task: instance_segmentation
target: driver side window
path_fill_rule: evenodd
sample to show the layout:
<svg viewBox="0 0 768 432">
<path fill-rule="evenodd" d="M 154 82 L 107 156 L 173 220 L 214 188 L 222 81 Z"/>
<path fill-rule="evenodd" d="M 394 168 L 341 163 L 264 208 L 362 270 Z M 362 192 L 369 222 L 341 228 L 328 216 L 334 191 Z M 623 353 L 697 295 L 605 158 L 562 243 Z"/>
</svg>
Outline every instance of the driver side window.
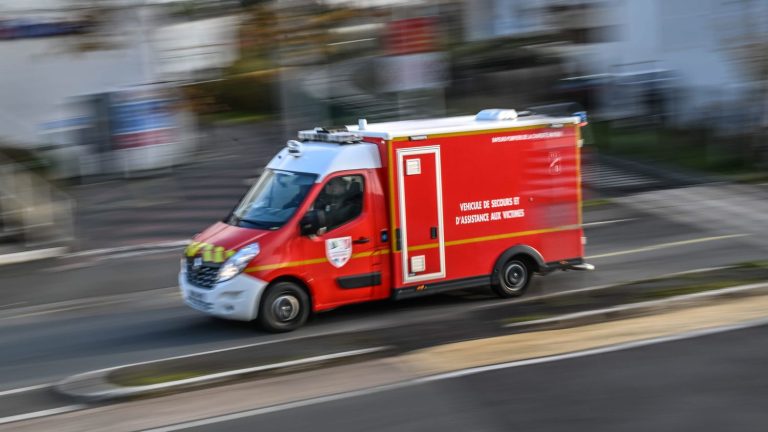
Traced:
<svg viewBox="0 0 768 432">
<path fill-rule="evenodd" d="M 344 176 L 334 177 L 327 182 L 312 205 L 312 209 L 317 211 L 323 214 L 326 227 L 328 231 L 332 230 L 351 221 L 356 218 L 362 213 L 364 190 L 364 181 L 362 175 L 350 175 Z"/>
</svg>

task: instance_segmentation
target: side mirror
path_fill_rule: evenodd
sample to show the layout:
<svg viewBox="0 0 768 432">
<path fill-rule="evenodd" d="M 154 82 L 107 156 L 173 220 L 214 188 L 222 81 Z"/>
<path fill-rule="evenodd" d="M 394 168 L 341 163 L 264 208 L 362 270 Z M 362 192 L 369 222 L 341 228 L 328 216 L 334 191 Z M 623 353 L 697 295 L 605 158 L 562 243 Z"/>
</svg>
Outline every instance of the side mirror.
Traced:
<svg viewBox="0 0 768 432">
<path fill-rule="evenodd" d="M 323 211 L 313 210 L 309 210 L 302 218 L 300 221 L 300 233 L 305 236 L 321 234 L 325 231 L 324 224 L 325 226 L 325 214 Z"/>
</svg>

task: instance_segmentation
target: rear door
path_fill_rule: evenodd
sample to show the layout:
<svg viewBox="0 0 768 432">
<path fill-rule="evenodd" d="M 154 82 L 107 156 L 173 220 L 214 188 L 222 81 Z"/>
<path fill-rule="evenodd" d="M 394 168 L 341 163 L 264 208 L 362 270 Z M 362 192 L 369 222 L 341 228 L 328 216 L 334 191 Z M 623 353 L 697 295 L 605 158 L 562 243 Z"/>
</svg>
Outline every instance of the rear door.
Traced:
<svg viewBox="0 0 768 432">
<path fill-rule="evenodd" d="M 445 243 L 444 238 L 441 170 L 439 145 L 397 150 L 398 175 L 399 215 L 402 257 L 402 283 L 409 283 L 440 279 L 445 277 Z"/>
</svg>

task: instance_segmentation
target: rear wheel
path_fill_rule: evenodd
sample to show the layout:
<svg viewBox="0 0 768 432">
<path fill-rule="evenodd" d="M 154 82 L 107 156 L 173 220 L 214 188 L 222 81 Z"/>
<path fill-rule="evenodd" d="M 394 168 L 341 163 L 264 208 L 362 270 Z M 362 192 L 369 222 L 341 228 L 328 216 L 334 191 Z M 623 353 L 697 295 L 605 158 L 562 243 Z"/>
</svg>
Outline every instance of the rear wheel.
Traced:
<svg viewBox="0 0 768 432">
<path fill-rule="evenodd" d="M 503 298 L 509 298 L 521 296 L 527 288 L 530 282 L 532 275 L 532 267 L 524 259 L 514 258 L 506 262 L 499 273 L 497 281 L 493 284 L 493 288 L 496 294 Z"/>
<path fill-rule="evenodd" d="M 259 322 L 262 328 L 271 332 L 286 332 L 295 330 L 305 323 L 310 313 L 310 305 L 309 298 L 305 291 L 297 285 L 291 282 L 279 282 L 268 289 L 261 303 L 259 313 Z"/>
</svg>

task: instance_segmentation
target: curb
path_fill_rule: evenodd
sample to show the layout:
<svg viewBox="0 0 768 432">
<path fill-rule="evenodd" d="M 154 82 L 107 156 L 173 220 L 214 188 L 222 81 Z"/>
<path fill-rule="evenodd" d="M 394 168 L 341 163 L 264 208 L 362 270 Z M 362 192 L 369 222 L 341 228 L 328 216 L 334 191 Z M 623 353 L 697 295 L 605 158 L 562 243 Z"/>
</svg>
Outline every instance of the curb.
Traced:
<svg viewBox="0 0 768 432">
<path fill-rule="evenodd" d="M 65 379 L 53 386 L 55 391 L 65 396 L 84 402 L 103 402 L 134 397 L 154 395 L 185 389 L 207 386 L 212 384 L 226 382 L 266 373 L 303 371 L 323 367 L 332 364 L 386 351 L 390 347 L 376 347 L 328 354 L 289 361 L 221 372 L 184 379 L 142 386 L 120 386 L 109 382 L 108 378 L 111 373 L 122 369 L 143 364 L 156 363 L 149 362 L 120 366 L 83 373 Z"/>
<path fill-rule="evenodd" d="M 617 306 L 607 308 L 574 313 L 524 322 L 507 324 L 502 327 L 521 332 L 558 329 L 568 327 L 574 327 L 621 319 L 636 317 L 658 313 L 678 310 L 702 305 L 726 298 L 740 298 L 768 294 L 768 283 L 757 283 L 707 291 L 650 301 Z"/>
<path fill-rule="evenodd" d="M 345 362 L 358 361 L 376 354 L 380 356 L 397 351 L 392 346 L 375 347 L 327 354 L 283 362 L 225 371 L 168 382 L 139 386 L 120 386 L 109 382 L 109 377 L 112 373 L 132 367 L 149 365 L 175 361 L 183 365 L 198 356 L 198 354 L 125 365 L 74 375 L 54 385 L 54 390 L 60 394 L 83 402 L 105 402 L 136 397 L 164 394 L 192 388 L 198 388 L 245 378 L 252 378 L 261 374 L 274 373 L 289 373 L 317 369 Z M 720 299 L 749 297 L 768 294 L 768 282 L 738 286 L 672 297 L 663 299 L 568 314 L 531 321 L 502 325 L 501 328 L 513 333 L 531 332 L 579 326 L 688 308 L 714 302 Z"/>
</svg>

